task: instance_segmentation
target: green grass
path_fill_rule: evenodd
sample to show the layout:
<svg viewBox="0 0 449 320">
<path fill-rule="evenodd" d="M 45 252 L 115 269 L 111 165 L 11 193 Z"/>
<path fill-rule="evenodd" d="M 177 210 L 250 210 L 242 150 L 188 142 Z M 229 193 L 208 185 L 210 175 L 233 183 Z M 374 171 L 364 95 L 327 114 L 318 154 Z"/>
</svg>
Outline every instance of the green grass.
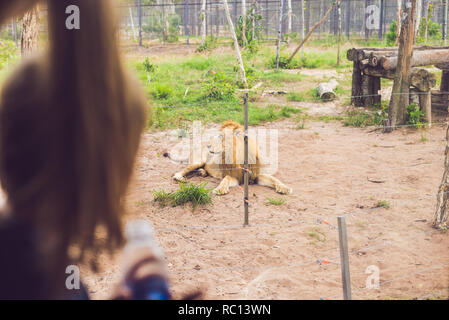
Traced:
<svg viewBox="0 0 449 320">
<path fill-rule="evenodd" d="M 378 201 L 375 207 L 376 208 L 386 208 L 386 209 L 390 208 L 390 204 L 385 200 L 381 200 L 379 201 Z"/>
<path fill-rule="evenodd" d="M 283 197 L 277 198 L 273 198 L 267 197 L 266 200 L 268 200 L 264 203 L 267 205 L 272 205 L 279 206 L 285 204 L 285 203 L 287 200 L 287 199 Z"/>
<path fill-rule="evenodd" d="M 196 184 L 192 183 L 180 183 L 180 186 L 178 190 L 174 192 L 169 192 L 162 190 L 153 191 L 154 202 L 158 203 L 160 207 L 164 207 L 170 205 L 174 207 L 186 204 L 187 203 L 191 203 L 194 211 L 199 205 L 211 204 L 212 200 L 210 193 L 212 189 L 206 188 L 207 183 Z"/>
</svg>

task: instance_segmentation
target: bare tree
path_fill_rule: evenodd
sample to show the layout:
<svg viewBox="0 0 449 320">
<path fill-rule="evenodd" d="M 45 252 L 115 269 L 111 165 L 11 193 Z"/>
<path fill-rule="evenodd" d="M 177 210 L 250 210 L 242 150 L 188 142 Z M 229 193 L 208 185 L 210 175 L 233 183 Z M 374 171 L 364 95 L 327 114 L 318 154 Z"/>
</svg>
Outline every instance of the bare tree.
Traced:
<svg viewBox="0 0 449 320">
<path fill-rule="evenodd" d="M 38 47 L 38 43 L 40 23 L 39 6 L 35 6 L 32 10 L 28 11 L 24 16 L 22 20 L 21 50 L 22 56 L 27 56 L 36 51 Z"/>
<path fill-rule="evenodd" d="M 398 125 L 404 124 L 406 119 L 406 110 L 409 103 L 410 78 L 411 68 L 411 62 L 413 53 L 414 31 L 414 23 L 416 0 L 404 0 L 404 5 L 402 9 L 404 13 L 404 19 L 401 23 L 401 28 L 398 53 L 397 64 L 391 98 L 389 108 L 389 113 L 388 126 L 383 130 L 386 132 L 390 132 Z"/>
<path fill-rule="evenodd" d="M 206 0 L 202 0 L 201 13 L 201 45 L 203 45 L 205 44 L 206 36 Z"/>
<path fill-rule="evenodd" d="M 449 124 L 446 133 L 446 138 L 445 161 L 445 168 L 442 180 L 438 190 L 437 197 L 437 201 L 436 210 L 434 216 L 433 227 L 443 230 L 446 230 L 448 227 L 449 207 L 449 200 L 448 202 L 449 194 Z"/>
<path fill-rule="evenodd" d="M 416 11 L 415 18 L 416 16 L 415 23 L 415 38 L 418 36 L 420 24 L 421 23 L 421 19 L 423 0 L 417 0 L 416 5 Z"/>
<path fill-rule="evenodd" d="M 292 33 L 292 5 L 291 0 L 288 0 L 287 4 L 288 6 L 288 13 L 287 11 L 288 19 L 288 33 Z"/>
<path fill-rule="evenodd" d="M 401 18 L 402 12 L 401 14 L 402 8 L 402 2 L 401 0 L 397 0 L 397 16 L 396 21 L 397 19 L 396 32 L 396 44 L 400 43 L 399 42 L 400 33 L 401 29 Z"/>
<path fill-rule="evenodd" d="M 246 34 L 246 27 L 247 29 L 246 22 L 247 9 L 246 6 L 246 0 L 242 0 L 241 4 L 242 8 L 242 38 L 243 46 L 245 47 L 247 43 Z"/>
</svg>

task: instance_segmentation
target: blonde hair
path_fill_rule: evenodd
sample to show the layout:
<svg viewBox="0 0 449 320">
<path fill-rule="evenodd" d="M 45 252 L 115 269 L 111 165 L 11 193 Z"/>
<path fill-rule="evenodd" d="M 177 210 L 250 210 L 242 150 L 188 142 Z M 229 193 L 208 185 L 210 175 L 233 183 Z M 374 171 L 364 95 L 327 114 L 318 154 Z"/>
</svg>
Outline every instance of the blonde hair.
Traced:
<svg viewBox="0 0 449 320">
<path fill-rule="evenodd" d="M 149 109 L 139 86 L 134 84 L 125 71 L 120 57 L 117 41 L 117 25 L 110 0 L 48 0 L 49 49 L 39 58 L 28 61 L 7 80 L 0 97 L 0 179 L 8 197 L 8 202 L 15 217 L 30 222 L 42 232 L 51 250 L 51 267 L 58 267 L 67 262 L 69 247 L 75 246 L 81 249 L 80 259 L 89 251 L 97 252 L 101 249 L 115 250 L 122 242 L 122 231 L 123 197 L 130 179 L 142 129 L 146 121 L 145 110 Z M 30 0 L 0 1 L 0 22 L 31 7 L 38 2 Z M 68 30 L 65 25 L 67 15 L 65 11 L 68 5 L 77 5 L 80 10 L 80 30 Z M 94 234 L 98 227 L 103 227 L 106 232 L 105 238 L 100 241 Z"/>
</svg>

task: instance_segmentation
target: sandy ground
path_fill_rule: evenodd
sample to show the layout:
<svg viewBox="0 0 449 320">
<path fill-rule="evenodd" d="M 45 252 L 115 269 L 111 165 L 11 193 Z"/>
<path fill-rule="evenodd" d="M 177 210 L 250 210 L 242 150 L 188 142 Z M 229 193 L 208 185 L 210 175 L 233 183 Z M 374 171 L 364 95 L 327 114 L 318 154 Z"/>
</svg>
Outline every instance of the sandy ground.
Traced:
<svg viewBox="0 0 449 320">
<path fill-rule="evenodd" d="M 437 189 L 443 173 L 445 127 L 436 125 L 425 132 L 403 128 L 388 135 L 368 129 L 344 127 L 338 122 L 324 123 L 311 121 L 306 123 L 306 129 L 298 130 L 291 119 L 266 125 L 279 130 L 279 171 L 274 175 L 295 190 L 282 206 L 267 205 L 267 197 L 275 198 L 280 197 L 274 191 L 260 186 L 250 186 L 250 227 L 242 227 L 243 220 L 242 189 L 234 187 L 228 195 L 214 197 L 212 206 L 200 207 L 192 213 L 191 207 L 160 208 L 153 203 L 151 190 L 159 189 L 174 190 L 178 187 L 169 177 L 184 166 L 161 156 L 163 152 L 175 144 L 169 132 L 145 133 L 139 153 L 135 176 L 128 198 L 131 218 L 150 219 L 156 227 L 157 237 L 165 251 L 170 277 L 171 287 L 176 297 L 195 288 L 203 290 L 207 299 L 299 299 L 342 298 L 341 278 L 337 224 L 337 216 L 346 215 L 353 299 L 409 299 L 448 298 L 449 274 L 449 235 L 431 228 Z M 94 275 L 88 274 L 84 277 L 93 298 L 105 298 L 121 272 L 115 261 L 104 261 L 107 271 Z M 380 288 L 366 289 L 367 279 L 375 268 L 379 270 Z M 192 181 L 208 181 L 210 187 L 215 187 L 219 181 L 209 178 L 192 177 Z M 379 201 L 386 201 L 390 208 L 376 208 Z M 319 218 L 327 220 L 330 225 L 317 222 Z M 331 263 L 317 263 L 321 259 Z"/>
</svg>

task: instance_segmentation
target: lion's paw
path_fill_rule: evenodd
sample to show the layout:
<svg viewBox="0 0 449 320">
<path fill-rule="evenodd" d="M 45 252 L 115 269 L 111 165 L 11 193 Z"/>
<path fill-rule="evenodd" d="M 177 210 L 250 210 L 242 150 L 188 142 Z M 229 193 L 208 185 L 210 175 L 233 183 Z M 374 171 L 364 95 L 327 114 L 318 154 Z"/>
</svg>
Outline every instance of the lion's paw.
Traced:
<svg viewBox="0 0 449 320">
<path fill-rule="evenodd" d="M 207 172 L 206 170 L 201 168 L 202 169 L 198 169 L 198 172 L 201 177 L 205 177 L 207 176 Z"/>
<path fill-rule="evenodd" d="M 174 180 L 179 182 L 183 182 L 186 181 L 185 177 L 183 176 L 181 172 L 177 172 L 179 173 L 176 173 L 173 177 Z"/>
<path fill-rule="evenodd" d="M 224 195 L 228 193 L 229 193 L 229 187 L 219 187 L 215 188 L 212 192 L 217 195 Z"/>
<path fill-rule="evenodd" d="M 282 184 L 278 185 L 276 185 L 276 192 L 278 193 L 287 195 L 292 193 L 293 192 L 292 188 L 290 188 Z"/>
</svg>

